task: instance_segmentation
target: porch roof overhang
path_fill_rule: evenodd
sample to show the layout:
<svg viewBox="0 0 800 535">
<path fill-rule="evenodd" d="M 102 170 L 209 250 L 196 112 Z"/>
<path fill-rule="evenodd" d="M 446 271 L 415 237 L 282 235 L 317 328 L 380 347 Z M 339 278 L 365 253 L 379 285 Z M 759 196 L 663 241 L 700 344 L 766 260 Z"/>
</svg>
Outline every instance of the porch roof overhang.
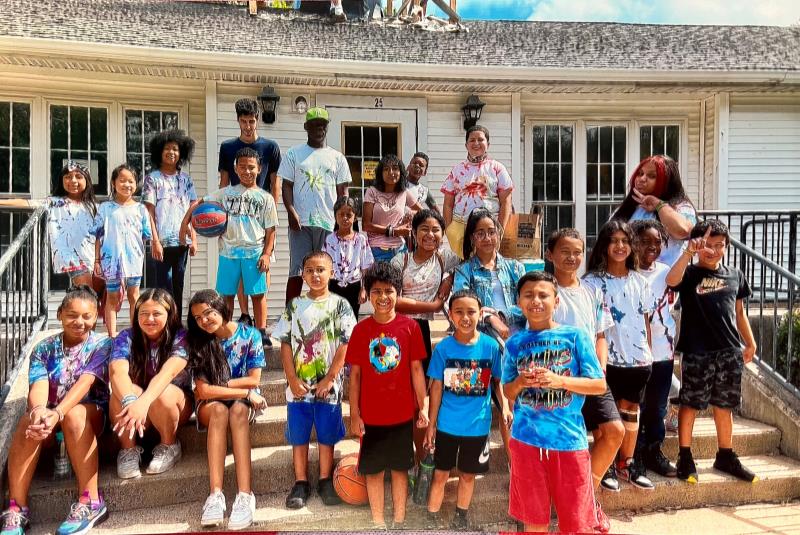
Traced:
<svg viewBox="0 0 800 535">
<path fill-rule="evenodd" d="M 741 92 L 761 91 L 772 92 L 800 91 L 800 72 L 793 70 L 652 70 L 639 69 L 526 67 L 515 66 L 388 63 L 307 57 L 288 57 L 193 50 L 187 50 L 25 37 L 0 36 L 0 65 L 138 76 L 316 87 L 405 91 L 504 93 L 691 93 L 726 90 Z"/>
</svg>

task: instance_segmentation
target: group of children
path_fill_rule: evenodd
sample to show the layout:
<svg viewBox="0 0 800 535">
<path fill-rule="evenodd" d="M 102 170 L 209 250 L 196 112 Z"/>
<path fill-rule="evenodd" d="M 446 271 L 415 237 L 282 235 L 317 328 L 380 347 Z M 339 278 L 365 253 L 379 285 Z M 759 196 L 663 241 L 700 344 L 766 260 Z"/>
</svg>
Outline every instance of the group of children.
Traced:
<svg viewBox="0 0 800 535">
<path fill-rule="evenodd" d="M 714 467 L 750 482 L 757 478 L 739 462 L 731 446 L 732 412 L 739 404 L 742 363 L 751 360 L 756 349 L 742 304 L 750 290 L 741 272 L 722 265 L 728 230 L 719 221 L 700 222 L 673 267 L 656 262 L 667 236 L 659 221 L 609 222 L 601 229 L 581 280 L 585 243 L 576 229 L 560 229 L 549 238 L 546 255 L 555 273 L 525 272 L 521 264 L 498 254 L 504 219 L 509 215 L 511 183 L 503 166 L 486 158 L 489 132 L 478 126 L 467 133 L 468 161 L 448 181 L 443 219 L 419 180 L 427 168 L 427 156 L 416 153 L 407 171 L 413 190 L 403 205 L 417 209 L 402 242 L 377 252 L 356 226 L 356 201 L 341 196 L 333 206 L 336 226 L 321 248 L 304 255 L 301 276 L 309 291 L 289 301 L 274 331 L 287 381 L 286 441 L 292 446 L 295 481 L 286 499 L 287 508 L 303 508 L 311 494 L 308 460 L 311 431 L 316 430 L 320 463 L 317 491 L 325 505 L 340 503 L 332 482 L 335 445 L 347 434 L 342 413 L 344 367 L 349 366 L 350 433 L 360 439 L 359 472 L 365 475 L 373 523 L 384 528 L 384 472 L 390 470 L 394 528 L 404 526 L 409 471 L 426 450 L 434 453 L 435 471 L 427 503 L 429 526 L 439 527 L 444 488 L 452 468 L 459 470 L 454 529 L 464 529 L 477 475 L 487 472 L 493 397 L 502 414 L 500 426 L 510 468 L 509 512 L 529 530 L 547 530 L 552 502 L 562 531 L 607 531 L 610 525 L 595 496 L 599 487 L 618 492 L 620 478 L 641 489 L 654 489 L 645 469 L 697 483 L 690 445 L 695 413 L 712 403 L 720 448 Z M 144 180 L 142 203 L 136 202 L 137 173 L 124 163 L 111 172 L 112 199 L 96 207 L 88 169 L 72 161 L 63 168 L 57 196 L 46 200 L 55 271 L 70 274 L 73 283 L 57 312 L 64 330 L 38 344 L 31 358 L 29 410 L 17 426 L 9 457 L 9 507 L 3 514 L 3 535 L 23 532 L 29 525 L 28 491 L 42 447 L 60 426 L 81 492 L 58 534 L 84 533 L 109 514 L 98 488 L 98 436 L 107 414 L 120 443 L 116 469 L 120 478 L 141 477 L 144 430 L 151 426 L 160 437 L 145 471 L 152 475 L 172 469 L 182 456 L 177 431 L 195 412 L 198 429 L 206 431 L 210 490 L 202 512 L 202 526 L 222 525 L 228 507 L 222 491 L 227 434 L 231 433 L 238 491 L 227 522 L 231 530 L 251 525 L 256 504 L 251 485 L 249 425 L 266 403 L 258 388 L 265 363 L 267 274 L 273 259 L 277 214 L 274 196 L 258 185 L 264 172 L 261 153 L 245 145 L 232 158 L 237 181 L 199 199 L 182 166 L 190 160 L 194 143 L 179 130 L 158 134 L 151 145 L 152 170 Z M 196 237 L 190 223 L 192 210 L 203 200 L 221 203 L 229 217 L 221 239 L 217 290 L 201 290 L 190 299 L 184 329 L 181 308 L 186 259 L 196 251 Z M 675 351 L 683 353 L 678 466 L 663 456 L 664 420 Z M 431 348 L 429 318 L 444 307 L 454 333 Z M 139 291 L 147 239 L 151 239 L 159 288 Z M 240 290 L 252 299 L 255 326 L 232 320 L 234 297 Z M 90 285 L 106 281 L 105 323 L 109 339 L 94 333 L 100 304 Z M 115 320 L 124 287 L 131 307 L 131 327 L 117 332 Z M 461 184 L 475 173 L 489 173 L 479 194 Z M 400 181 L 399 160 L 388 158 L 385 182 Z M 394 238 L 396 228 L 372 220 L 370 229 Z M 680 336 L 671 309 L 678 296 L 682 306 Z M 465 260 L 440 247 L 445 232 Z M 357 323 L 360 304 L 369 300 L 373 313 Z M 586 431 L 594 438 L 590 456 Z"/>
</svg>

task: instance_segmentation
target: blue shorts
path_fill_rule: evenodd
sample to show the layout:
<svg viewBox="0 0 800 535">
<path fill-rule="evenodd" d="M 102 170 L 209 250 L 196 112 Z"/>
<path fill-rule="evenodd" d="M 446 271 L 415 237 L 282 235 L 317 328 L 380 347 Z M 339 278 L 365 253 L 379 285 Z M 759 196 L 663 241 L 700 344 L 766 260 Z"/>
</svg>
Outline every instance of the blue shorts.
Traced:
<svg viewBox="0 0 800 535">
<path fill-rule="evenodd" d="M 265 294 L 268 289 L 265 272 L 261 272 L 258 268 L 259 256 L 247 258 L 230 258 L 219 255 L 216 291 L 224 296 L 232 296 L 237 294 L 240 280 L 242 281 L 244 295 L 256 295 Z"/>
<path fill-rule="evenodd" d="M 139 287 L 141 283 L 142 277 L 138 276 L 139 277 L 126 277 L 122 279 L 112 280 L 106 280 L 106 290 L 109 292 L 118 292 L 124 284 L 125 288 Z"/>
<path fill-rule="evenodd" d="M 405 251 L 406 249 L 405 243 L 397 247 L 396 248 L 371 247 L 371 251 L 375 262 L 390 262 L 396 255 Z"/>
<path fill-rule="evenodd" d="M 346 433 L 342 416 L 341 404 L 333 404 L 325 402 L 288 402 L 287 407 L 287 422 L 285 436 L 288 443 L 293 446 L 309 445 L 312 427 L 316 429 L 317 443 L 328 446 L 333 446 L 344 437 Z"/>
</svg>

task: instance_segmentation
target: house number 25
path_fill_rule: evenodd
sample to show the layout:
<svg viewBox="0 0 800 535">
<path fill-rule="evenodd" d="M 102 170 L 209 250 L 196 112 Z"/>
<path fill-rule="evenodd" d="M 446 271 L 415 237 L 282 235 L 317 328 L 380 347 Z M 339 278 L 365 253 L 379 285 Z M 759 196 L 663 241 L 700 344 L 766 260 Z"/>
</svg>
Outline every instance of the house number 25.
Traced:
<svg viewBox="0 0 800 535">
<path fill-rule="evenodd" d="M 383 98 L 381 97 L 374 97 L 374 107 L 377 108 L 383 108 L 384 106 Z"/>
</svg>

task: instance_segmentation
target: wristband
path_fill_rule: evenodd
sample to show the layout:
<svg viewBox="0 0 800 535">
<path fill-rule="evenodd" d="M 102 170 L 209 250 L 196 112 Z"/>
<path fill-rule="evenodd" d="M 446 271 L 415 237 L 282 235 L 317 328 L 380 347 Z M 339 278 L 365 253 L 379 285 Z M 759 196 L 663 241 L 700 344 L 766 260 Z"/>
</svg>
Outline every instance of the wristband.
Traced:
<svg viewBox="0 0 800 535">
<path fill-rule="evenodd" d="M 656 213 L 658 213 L 662 207 L 663 208 L 666 204 L 667 206 L 667 203 L 663 201 L 661 201 L 656 205 L 655 210 Z"/>
<path fill-rule="evenodd" d="M 59 418 L 59 422 L 63 422 L 64 418 L 64 414 L 58 406 L 56 406 L 53 410 L 57 413 Z"/>
<path fill-rule="evenodd" d="M 138 400 L 138 396 L 134 394 L 131 394 L 124 396 L 121 401 L 121 404 L 123 408 L 124 408 L 129 405 Z"/>
</svg>

